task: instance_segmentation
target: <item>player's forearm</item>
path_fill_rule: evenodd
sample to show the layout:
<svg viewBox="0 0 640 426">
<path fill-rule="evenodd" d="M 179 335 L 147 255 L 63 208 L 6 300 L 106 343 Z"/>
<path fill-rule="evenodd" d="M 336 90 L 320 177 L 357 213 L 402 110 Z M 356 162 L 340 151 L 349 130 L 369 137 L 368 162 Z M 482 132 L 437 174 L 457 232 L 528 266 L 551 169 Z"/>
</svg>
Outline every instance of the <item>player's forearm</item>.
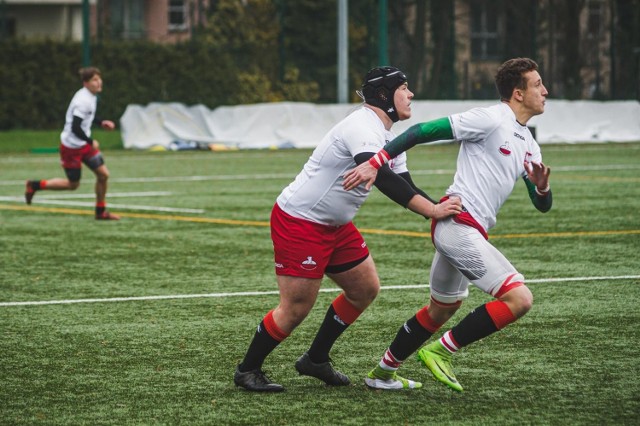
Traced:
<svg viewBox="0 0 640 426">
<path fill-rule="evenodd" d="M 448 117 L 438 119 L 418 124 L 412 126 L 385 146 L 385 150 L 389 155 L 392 158 L 418 144 L 428 143 L 440 140 L 449 140 L 453 139 L 453 134 Z"/>
<path fill-rule="evenodd" d="M 408 204 L 416 194 L 416 190 L 404 178 L 390 170 L 389 166 L 387 165 L 381 168 L 374 184 L 383 194 L 393 201 L 406 208 L 408 208 Z"/>
<path fill-rule="evenodd" d="M 410 173 L 407 171 L 408 172 L 400 173 L 399 176 L 400 176 L 420 195 L 421 195 L 432 203 L 437 204 L 438 202 L 431 197 L 425 192 L 420 188 L 416 186 L 411 177 Z"/>
<path fill-rule="evenodd" d="M 73 134 L 79 138 L 79 139 L 84 140 L 87 144 L 91 145 L 93 143 L 93 139 L 88 136 L 83 130 L 81 126 L 82 119 L 80 117 L 74 116 L 73 118 L 72 127 L 71 129 Z"/>
<path fill-rule="evenodd" d="M 405 207 L 413 212 L 423 216 L 428 219 L 433 217 L 435 213 L 435 204 L 430 201 L 424 197 L 418 194 L 410 199 Z"/>
<path fill-rule="evenodd" d="M 547 212 L 551 209 L 553 201 L 552 192 L 548 186 L 544 192 L 537 189 L 536 185 L 526 178 L 524 178 L 525 183 L 531 200 L 536 209 L 543 213 Z"/>
</svg>

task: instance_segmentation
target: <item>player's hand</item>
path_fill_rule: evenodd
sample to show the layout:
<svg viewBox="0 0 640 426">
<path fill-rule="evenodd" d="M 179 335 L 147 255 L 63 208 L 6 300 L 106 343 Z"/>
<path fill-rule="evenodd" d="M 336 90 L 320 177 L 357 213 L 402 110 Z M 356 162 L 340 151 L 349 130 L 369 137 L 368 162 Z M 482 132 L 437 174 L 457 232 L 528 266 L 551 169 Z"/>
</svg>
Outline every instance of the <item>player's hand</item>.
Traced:
<svg viewBox="0 0 640 426">
<path fill-rule="evenodd" d="M 94 138 L 92 145 L 92 146 L 94 149 L 98 149 L 99 148 L 99 144 L 98 140 L 95 140 Z"/>
<path fill-rule="evenodd" d="M 539 191 L 543 192 L 548 189 L 549 185 L 549 177 L 551 169 L 542 163 L 531 162 L 525 161 L 524 166 L 528 176 L 529 180 L 537 187 Z"/>
<path fill-rule="evenodd" d="M 439 220 L 451 216 L 456 215 L 462 212 L 462 204 L 460 198 L 456 197 L 451 197 L 444 201 L 435 205 L 431 217 L 433 219 Z"/>
<path fill-rule="evenodd" d="M 369 162 L 364 162 L 355 168 L 348 171 L 344 174 L 343 187 L 347 191 L 351 190 L 366 181 L 366 189 L 370 190 L 376 178 L 378 170 L 373 167 Z"/>
<path fill-rule="evenodd" d="M 103 120 L 101 123 L 101 127 L 106 130 L 114 130 L 116 126 L 114 122 L 110 120 Z"/>
</svg>

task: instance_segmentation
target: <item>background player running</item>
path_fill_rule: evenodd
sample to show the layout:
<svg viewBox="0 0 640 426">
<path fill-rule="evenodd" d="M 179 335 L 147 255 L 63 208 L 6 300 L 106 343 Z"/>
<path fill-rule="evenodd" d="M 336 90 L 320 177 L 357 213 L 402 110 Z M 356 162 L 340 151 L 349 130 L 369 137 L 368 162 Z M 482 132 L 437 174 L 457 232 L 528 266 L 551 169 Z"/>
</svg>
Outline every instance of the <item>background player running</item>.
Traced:
<svg viewBox="0 0 640 426">
<path fill-rule="evenodd" d="M 67 178 L 56 178 L 45 180 L 30 180 L 26 181 L 25 199 L 27 204 L 31 204 L 36 191 L 43 190 L 75 190 L 79 187 L 81 176 L 81 169 L 83 163 L 93 171 L 97 178 L 95 186 L 96 199 L 95 218 L 99 220 L 118 220 L 119 216 L 106 211 L 106 196 L 109 173 L 99 148 L 99 142 L 91 138 L 91 125 L 98 125 L 107 130 L 115 130 L 115 122 L 108 120 L 104 120 L 96 117 L 97 99 L 97 94 L 102 91 L 102 80 L 100 70 L 94 67 L 86 67 L 79 70 L 80 75 L 83 85 L 74 95 L 67 109 L 64 128 L 61 134 L 60 154 L 62 166 L 65 171 Z"/>
</svg>

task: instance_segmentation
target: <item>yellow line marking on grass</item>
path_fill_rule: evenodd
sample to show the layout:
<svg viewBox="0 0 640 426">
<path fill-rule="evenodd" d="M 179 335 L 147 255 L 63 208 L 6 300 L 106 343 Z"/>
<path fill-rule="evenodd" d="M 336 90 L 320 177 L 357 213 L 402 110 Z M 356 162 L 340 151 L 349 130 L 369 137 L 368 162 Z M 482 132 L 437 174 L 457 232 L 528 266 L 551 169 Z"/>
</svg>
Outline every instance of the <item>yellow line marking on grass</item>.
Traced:
<svg viewBox="0 0 640 426">
<path fill-rule="evenodd" d="M 242 226 L 248 226 L 269 227 L 269 221 L 253 221 L 243 220 L 221 219 L 211 218 L 193 217 L 169 215 L 146 214 L 138 213 L 122 213 L 118 212 L 119 215 L 123 217 L 139 218 L 159 220 L 171 220 L 187 222 L 204 223 L 220 224 Z"/>
<path fill-rule="evenodd" d="M 563 232 L 540 233 L 532 234 L 514 234 L 494 235 L 489 238 L 491 239 L 498 239 L 521 238 L 529 238 L 552 237 L 564 237 L 587 236 L 598 236 L 621 235 L 627 235 L 640 234 L 640 230 L 637 229 L 633 230 L 621 230 L 599 231 L 585 231 Z"/>
<path fill-rule="evenodd" d="M 60 213 L 80 215 L 92 215 L 96 213 L 88 210 L 82 210 L 62 208 L 50 208 L 34 206 L 28 206 L 12 205 L 0 204 L 0 209 L 4 210 L 25 211 L 47 212 L 56 213 Z"/>
<path fill-rule="evenodd" d="M 518 234 L 513 234 L 491 235 L 490 240 L 499 239 L 526 238 L 557 237 L 593 236 L 614 235 L 619 235 L 640 234 L 640 230 L 613 230 L 609 231 L 586 231 L 564 232 L 542 233 Z M 360 233 L 391 235 L 396 235 L 414 237 L 431 237 L 431 233 L 392 230 L 365 229 L 360 229 Z"/>
<path fill-rule="evenodd" d="M 415 237 L 422 238 L 429 237 L 429 239 L 431 235 L 430 233 L 410 231 L 394 230 L 371 229 L 367 228 L 357 228 L 363 234 L 389 235 L 400 236 Z"/>
<path fill-rule="evenodd" d="M 255 226 L 268 227 L 270 222 L 260 221 L 247 221 L 243 220 L 221 219 L 183 216 L 139 213 L 127 213 L 118 211 L 118 215 L 122 217 L 150 219 L 157 220 L 171 220 L 187 222 L 202 223 L 208 223 L 232 225 L 245 226 Z M 80 215 L 94 215 L 95 211 L 63 208 L 57 208 L 33 206 L 17 206 L 0 204 L 0 210 L 32 211 L 54 213 L 60 213 Z"/>
<path fill-rule="evenodd" d="M 239 226 L 269 227 L 269 221 L 258 221 L 223 219 L 198 217 L 141 213 L 130 213 L 117 211 L 121 217 L 157 220 L 170 220 L 186 222 L 217 224 Z M 490 239 L 541 238 L 547 237 L 559 238 L 566 237 L 589 236 L 631 235 L 640 234 L 640 229 L 625 230 L 589 231 L 558 232 L 540 233 L 513 234 L 491 235 Z M 0 210 L 30 211 L 82 215 L 93 215 L 94 211 L 63 208 L 56 208 L 35 206 L 13 205 L 0 204 Z M 364 234 L 403 236 L 418 238 L 430 238 L 430 233 L 398 230 L 384 230 L 380 229 L 360 228 L 360 232 Z"/>
</svg>

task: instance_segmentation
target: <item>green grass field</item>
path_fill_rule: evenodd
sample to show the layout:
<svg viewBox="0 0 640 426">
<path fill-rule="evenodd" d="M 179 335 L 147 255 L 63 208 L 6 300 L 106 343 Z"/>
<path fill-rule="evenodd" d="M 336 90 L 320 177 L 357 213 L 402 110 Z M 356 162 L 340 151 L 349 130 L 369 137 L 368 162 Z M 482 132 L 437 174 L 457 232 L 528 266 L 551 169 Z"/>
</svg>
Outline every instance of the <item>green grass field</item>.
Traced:
<svg viewBox="0 0 640 426">
<path fill-rule="evenodd" d="M 56 154 L 29 154 L 31 148 L 57 145 L 55 131 L 45 142 L 19 134 L 20 143 L 0 143 L 0 424 L 23 425 L 223 424 L 278 425 L 486 424 L 629 425 L 640 423 L 640 350 L 640 261 L 640 144 L 543 145 L 544 161 L 551 166 L 555 208 L 543 216 L 531 204 L 521 182 L 501 211 L 490 239 L 525 276 L 536 299 L 531 313 L 501 332 L 463 349 L 455 358 L 456 375 L 466 390 L 458 395 L 434 380 L 413 357 L 401 368 L 402 375 L 424 382 L 423 389 L 407 392 L 376 392 L 365 387 L 363 377 L 377 362 L 401 324 L 428 301 L 428 270 L 434 251 L 428 237 L 428 223 L 374 192 L 356 218 L 377 264 L 383 287 L 378 299 L 338 341 L 331 353 L 336 367 L 350 376 L 354 386 L 333 389 L 297 374 L 292 364 L 308 347 L 336 291 L 328 280 L 311 315 L 265 362 L 267 373 L 288 389 L 284 394 L 263 395 L 240 391 L 231 379 L 260 319 L 278 303 L 268 225 L 270 210 L 281 188 L 290 182 L 309 155 L 309 150 L 213 152 L 128 152 L 105 140 L 102 146 L 112 176 L 109 201 L 111 210 L 123 216 L 121 222 L 96 222 L 92 216 L 94 177 L 85 169 L 82 186 L 75 192 L 39 192 L 32 206 L 23 203 L 24 180 L 64 176 Z M 457 145 L 418 146 L 408 153 L 415 182 L 433 196 L 441 196 L 453 177 Z M 443 331 L 490 298 L 473 287 L 468 300 Z"/>
</svg>

